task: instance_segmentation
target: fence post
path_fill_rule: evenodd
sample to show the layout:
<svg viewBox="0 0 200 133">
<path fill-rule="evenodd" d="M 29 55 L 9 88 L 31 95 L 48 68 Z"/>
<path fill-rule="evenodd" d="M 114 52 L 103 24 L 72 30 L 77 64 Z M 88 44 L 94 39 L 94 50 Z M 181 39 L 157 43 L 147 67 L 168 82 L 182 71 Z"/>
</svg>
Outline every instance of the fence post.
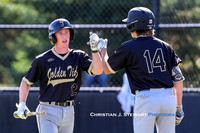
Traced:
<svg viewBox="0 0 200 133">
<path fill-rule="evenodd" d="M 159 20 L 160 6 L 160 0 L 154 0 L 154 7 L 155 21 L 155 37 L 159 37 L 159 26 L 158 28 L 159 24 Z"/>
</svg>

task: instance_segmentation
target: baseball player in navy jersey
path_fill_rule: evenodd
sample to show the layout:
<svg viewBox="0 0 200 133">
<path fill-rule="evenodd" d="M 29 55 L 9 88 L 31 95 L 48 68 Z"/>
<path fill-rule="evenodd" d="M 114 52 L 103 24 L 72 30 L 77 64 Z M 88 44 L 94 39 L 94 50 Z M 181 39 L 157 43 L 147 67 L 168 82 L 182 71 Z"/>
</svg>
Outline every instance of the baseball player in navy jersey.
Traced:
<svg viewBox="0 0 200 133">
<path fill-rule="evenodd" d="M 74 100 L 78 93 L 80 88 L 81 82 L 81 75 L 82 71 L 85 71 L 92 76 L 101 74 L 103 72 L 101 56 L 98 52 L 96 45 L 99 40 L 98 36 L 95 34 L 90 35 L 90 46 L 92 53 L 92 60 L 85 51 L 70 49 L 69 44 L 74 38 L 74 30 L 68 20 L 61 18 L 53 21 L 49 26 L 49 38 L 52 44 L 55 45 L 53 48 L 37 56 L 34 60 L 30 68 L 24 78 L 22 79 L 19 91 L 19 104 L 18 109 L 15 113 L 22 119 L 26 119 L 25 111 L 29 111 L 25 103 L 26 103 L 27 98 L 29 91 L 31 85 L 38 81 L 40 85 L 39 98 L 39 104 L 36 110 L 40 112 L 44 109 L 48 114 L 44 116 L 37 116 L 38 129 L 40 133 L 72 133 L 74 125 Z"/>
<path fill-rule="evenodd" d="M 101 38 L 98 45 L 102 45 L 99 50 L 101 52 L 104 71 L 107 74 L 116 73 L 119 69 L 125 68 L 129 82 L 132 94 L 135 94 L 134 117 L 134 133 L 154 133 L 154 125 L 156 125 L 158 133 L 175 133 L 175 124 L 178 125 L 183 118 L 182 101 L 182 94 L 183 82 L 184 78 L 178 66 L 181 61 L 179 57 L 175 53 L 171 46 L 165 42 L 153 36 L 154 34 L 154 14 L 148 9 L 144 7 L 136 7 L 129 10 L 128 17 L 122 21 L 125 22 L 128 30 L 131 34 L 134 39 L 125 42 L 121 44 L 117 50 L 108 58 L 106 47 L 107 49 L 107 40 Z M 148 114 L 143 116 L 142 114 Z"/>
</svg>

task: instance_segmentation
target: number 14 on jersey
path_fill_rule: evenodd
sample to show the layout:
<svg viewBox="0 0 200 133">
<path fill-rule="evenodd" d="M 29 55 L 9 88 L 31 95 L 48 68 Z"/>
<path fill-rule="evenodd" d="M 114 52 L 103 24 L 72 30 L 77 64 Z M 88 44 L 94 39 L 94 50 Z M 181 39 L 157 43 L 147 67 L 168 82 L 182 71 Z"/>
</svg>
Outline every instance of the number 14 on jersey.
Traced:
<svg viewBox="0 0 200 133">
<path fill-rule="evenodd" d="M 149 73 L 153 73 L 155 68 L 160 68 L 161 73 L 162 72 L 166 71 L 166 63 L 164 59 L 163 52 L 161 48 L 157 48 L 154 54 L 153 55 L 153 59 L 150 54 L 150 50 L 145 50 L 144 54 L 143 55 L 146 61 L 146 63 L 148 70 Z"/>
</svg>

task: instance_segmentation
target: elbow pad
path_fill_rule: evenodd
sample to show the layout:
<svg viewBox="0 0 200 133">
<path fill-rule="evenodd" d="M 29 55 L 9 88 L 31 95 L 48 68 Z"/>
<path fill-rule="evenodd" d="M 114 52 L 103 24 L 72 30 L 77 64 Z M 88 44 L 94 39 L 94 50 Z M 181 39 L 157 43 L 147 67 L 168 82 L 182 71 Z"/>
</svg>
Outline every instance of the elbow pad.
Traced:
<svg viewBox="0 0 200 133">
<path fill-rule="evenodd" d="M 176 66 L 172 68 L 172 80 L 175 82 L 183 81 L 185 79 L 183 75 L 182 74 L 181 70 L 180 70 L 179 66 Z"/>
</svg>

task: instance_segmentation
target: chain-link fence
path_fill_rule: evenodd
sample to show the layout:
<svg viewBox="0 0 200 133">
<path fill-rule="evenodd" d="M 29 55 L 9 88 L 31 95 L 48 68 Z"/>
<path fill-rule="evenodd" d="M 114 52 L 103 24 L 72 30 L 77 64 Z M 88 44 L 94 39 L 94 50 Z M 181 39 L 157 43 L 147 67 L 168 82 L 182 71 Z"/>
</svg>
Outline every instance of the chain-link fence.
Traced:
<svg viewBox="0 0 200 133">
<path fill-rule="evenodd" d="M 134 0 L 103 0 L 99 1 L 93 0 L 45 0 L 36 0 L 32 1 L 22 0 L 0 0 L 0 58 L 0 82 L 1 86 L 19 86 L 21 79 L 25 74 L 30 66 L 35 56 L 51 48 L 52 46 L 48 38 L 48 24 L 52 22 L 54 19 L 61 18 L 67 18 L 75 28 L 75 39 L 73 43 L 70 43 L 70 48 L 83 50 L 90 54 L 90 49 L 87 43 L 90 31 L 97 32 L 100 36 L 109 40 L 108 47 L 108 53 L 111 54 L 124 41 L 132 39 L 130 35 L 125 28 L 125 26 L 117 26 L 114 28 L 111 26 L 106 28 L 105 25 L 101 29 L 101 25 L 95 28 L 95 25 L 91 26 L 85 25 L 83 24 L 122 24 L 121 20 L 127 17 L 127 14 L 130 9 L 136 6 L 144 6 L 149 8 L 157 15 L 157 23 L 164 24 L 197 23 L 200 18 L 198 14 L 200 10 L 200 2 L 197 0 L 183 1 L 185 0 L 178 0 L 160 1 L 159 5 L 159 0 L 149 1 L 142 0 L 138 1 Z M 200 71 L 200 38 L 198 37 L 200 34 L 199 27 L 193 28 L 193 24 L 189 28 L 181 27 L 183 28 L 170 27 L 168 26 L 163 28 L 162 25 L 157 25 L 157 35 L 172 46 L 178 55 L 183 61 L 181 68 L 186 79 L 184 83 L 184 87 L 200 87 L 199 81 L 200 77 L 199 73 Z M 125 70 L 121 70 L 114 75 L 109 75 L 108 80 L 109 86 L 122 86 L 122 76 Z M 25 24 L 34 24 L 32 28 Z M 20 27 L 15 24 L 23 24 L 20 29 Z M 76 24 L 81 24 L 81 28 Z M 6 25 L 8 24 L 14 24 L 16 25 Z"/>
</svg>

